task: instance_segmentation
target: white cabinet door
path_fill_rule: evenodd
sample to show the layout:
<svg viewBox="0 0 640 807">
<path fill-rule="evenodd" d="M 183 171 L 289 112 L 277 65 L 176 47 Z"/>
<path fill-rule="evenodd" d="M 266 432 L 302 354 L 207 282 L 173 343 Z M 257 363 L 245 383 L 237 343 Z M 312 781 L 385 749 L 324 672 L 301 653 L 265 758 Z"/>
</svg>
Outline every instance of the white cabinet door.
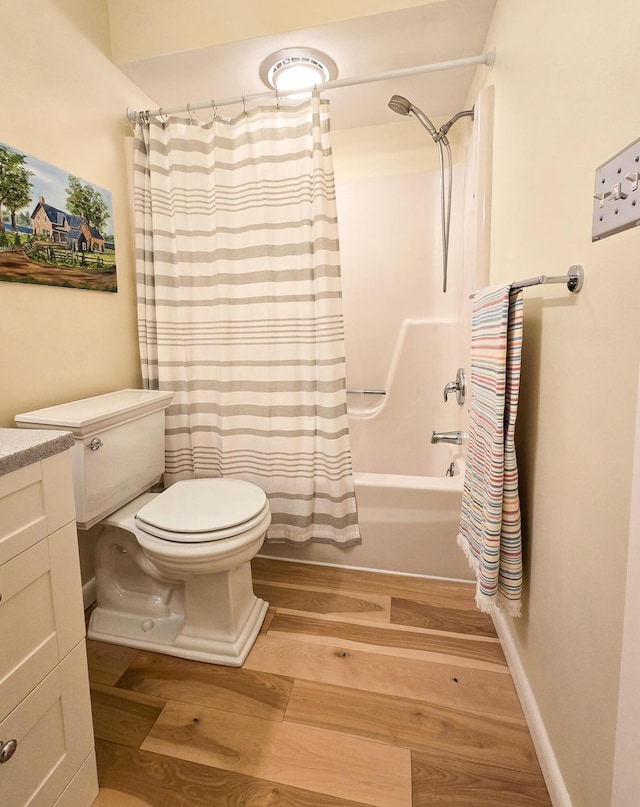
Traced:
<svg viewBox="0 0 640 807">
<path fill-rule="evenodd" d="M 16 741 L 16 749 L 12 756 L 0 766 L 0 799 L 3 807 L 50 807 L 56 800 L 93 750 L 93 737 L 85 648 L 83 640 L 0 724 L 0 739 L 5 743 L 11 740 Z"/>
<path fill-rule="evenodd" d="M 0 566 L 0 692 L 0 721 L 53 669 L 53 667 L 85 637 L 85 630 L 75 524 L 71 522 L 4 564 Z"/>
<path fill-rule="evenodd" d="M 0 720 L 5 718 L 57 664 L 59 659 L 51 585 L 49 550 L 47 540 L 43 539 L 0 567 L 0 694 Z M 6 739 L 0 734 L 0 740 Z"/>
</svg>

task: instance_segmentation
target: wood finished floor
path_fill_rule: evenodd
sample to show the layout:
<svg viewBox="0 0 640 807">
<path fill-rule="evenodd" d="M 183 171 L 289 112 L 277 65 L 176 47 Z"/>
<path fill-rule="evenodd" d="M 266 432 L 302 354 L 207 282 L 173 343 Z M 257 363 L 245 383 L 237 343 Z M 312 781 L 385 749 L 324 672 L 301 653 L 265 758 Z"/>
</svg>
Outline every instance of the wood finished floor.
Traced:
<svg viewBox="0 0 640 807">
<path fill-rule="evenodd" d="M 94 807 L 447 807 L 550 807 L 550 802 L 516 692 L 491 619 L 475 609 L 472 585 L 258 559 L 252 564 L 256 593 L 271 604 L 259 637 L 242 669 L 205 664 L 89 641 L 88 648 L 100 791 Z"/>
</svg>

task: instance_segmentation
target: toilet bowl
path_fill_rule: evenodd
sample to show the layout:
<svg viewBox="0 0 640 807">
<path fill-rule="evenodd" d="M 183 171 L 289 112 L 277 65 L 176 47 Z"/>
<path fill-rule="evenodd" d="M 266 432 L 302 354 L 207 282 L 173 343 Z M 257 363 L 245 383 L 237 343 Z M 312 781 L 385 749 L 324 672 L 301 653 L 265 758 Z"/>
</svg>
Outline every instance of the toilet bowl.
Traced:
<svg viewBox="0 0 640 807">
<path fill-rule="evenodd" d="M 249 563 L 261 547 L 271 519 L 266 495 L 258 486 L 236 479 L 201 479 L 178 482 L 160 494 L 144 494 L 103 520 L 96 550 L 96 608 L 91 613 L 87 637 L 212 663 L 239 666 L 243 663 L 262 625 L 269 604 L 254 595 Z"/>
<path fill-rule="evenodd" d="M 228 478 L 191 479 L 177 482 L 160 493 L 144 492 L 161 477 L 164 410 L 172 395 L 153 391 L 127 390 L 16 416 L 18 426 L 37 428 L 71 428 L 77 440 L 72 453 L 78 527 L 82 529 L 99 524 L 95 555 L 96 606 L 91 614 L 87 635 L 93 639 L 216 664 L 242 666 L 265 618 L 268 604 L 253 593 L 250 562 L 262 546 L 271 518 L 266 494 L 259 487 L 243 480 Z"/>
</svg>

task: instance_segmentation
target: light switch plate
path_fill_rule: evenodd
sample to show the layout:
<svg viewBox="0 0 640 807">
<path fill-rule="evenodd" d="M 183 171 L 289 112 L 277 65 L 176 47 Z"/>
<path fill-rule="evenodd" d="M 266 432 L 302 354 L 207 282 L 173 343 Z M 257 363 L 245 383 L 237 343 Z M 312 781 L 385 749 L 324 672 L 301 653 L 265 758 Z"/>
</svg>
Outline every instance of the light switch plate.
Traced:
<svg viewBox="0 0 640 807">
<path fill-rule="evenodd" d="M 606 162 L 597 168 L 595 172 L 594 200 L 592 226 L 592 241 L 596 241 L 640 224 L 640 137 Z"/>
</svg>

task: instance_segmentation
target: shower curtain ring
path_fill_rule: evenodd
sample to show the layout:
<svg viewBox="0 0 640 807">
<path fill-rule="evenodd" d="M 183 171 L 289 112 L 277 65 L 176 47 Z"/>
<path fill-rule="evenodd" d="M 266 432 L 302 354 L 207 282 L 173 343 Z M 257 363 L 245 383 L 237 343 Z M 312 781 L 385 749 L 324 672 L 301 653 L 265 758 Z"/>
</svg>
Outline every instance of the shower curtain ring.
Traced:
<svg viewBox="0 0 640 807">
<path fill-rule="evenodd" d="M 247 115 L 247 111 L 246 100 L 244 93 L 242 96 L 243 112 L 245 116 Z"/>
<path fill-rule="evenodd" d="M 212 97 L 211 101 L 211 105 L 213 110 L 213 120 L 216 121 L 218 117 L 218 112 L 217 107 L 215 103 L 215 101 Z"/>
<path fill-rule="evenodd" d="M 164 128 L 168 120 L 168 116 L 163 112 L 163 108 L 160 108 L 158 114 L 162 122 Z"/>
<path fill-rule="evenodd" d="M 279 112 L 280 110 L 280 100 L 279 95 L 277 87 L 275 90 L 276 102 L 277 111 Z"/>
<path fill-rule="evenodd" d="M 187 103 L 187 110 L 189 117 L 189 122 L 193 124 L 194 120 L 190 105 L 191 104 Z"/>
</svg>

